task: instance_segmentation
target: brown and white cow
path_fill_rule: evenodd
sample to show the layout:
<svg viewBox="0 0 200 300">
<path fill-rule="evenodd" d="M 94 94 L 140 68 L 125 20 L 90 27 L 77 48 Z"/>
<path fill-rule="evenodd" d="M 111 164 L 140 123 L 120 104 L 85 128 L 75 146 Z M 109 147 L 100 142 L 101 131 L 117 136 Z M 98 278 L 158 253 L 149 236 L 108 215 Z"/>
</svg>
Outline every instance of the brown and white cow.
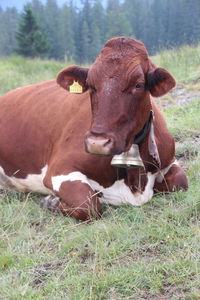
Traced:
<svg viewBox="0 0 200 300">
<path fill-rule="evenodd" d="M 42 205 L 52 210 L 61 212 L 81 220 L 87 220 L 92 217 L 101 215 L 101 203 L 142 205 L 152 198 L 154 190 L 167 192 L 182 189 L 187 189 L 187 179 L 184 172 L 175 159 L 175 151 L 174 140 L 168 130 L 162 115 L 151 96 L 158 97 L 163 95 L 175 86 L 175 80 L 167 71 L 154 65 L 149 58 L 145 47 L 142 43 L 131 38 L 121 37 L 109 40 L 90 69 L 74 66 L 62 70 L 58 75 L 57 80 L 48 81 L 14 90 L 1 97 L 0 102 L 0 187 L 14 189 L 20 192 L 34 191 L 49 195 L 43 199 Z M 113 167 L 110 163 L 113 156 L 129 150 L 136 136 L 141 133 L 145 125 L 149 120 L 152 109 L 154 113 L 154 118 L 147 131 L 139 144 L 140 155 L 145 167 L 125 169 Z M 83 94 L 72 94 L 68 92 L 70 85 L 77 80 L 83 89 Z"/>
</svg>

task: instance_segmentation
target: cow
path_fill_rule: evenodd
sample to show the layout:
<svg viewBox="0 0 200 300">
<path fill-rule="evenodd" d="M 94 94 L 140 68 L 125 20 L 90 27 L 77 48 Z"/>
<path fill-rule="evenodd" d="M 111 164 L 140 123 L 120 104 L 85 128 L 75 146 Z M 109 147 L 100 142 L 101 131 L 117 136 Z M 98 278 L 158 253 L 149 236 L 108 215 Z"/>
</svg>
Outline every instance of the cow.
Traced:
<svg viewBox="0 0 200 300">
<path fill-rule="evenodd" d="M 114 205 L 128 204 L 139 206 L 147 202 L 152 198 L 154 191 L 161 192 L 171 192 L 175 190 L 186 190 L 188 186 L 187 177 L 175 158 L 175 145 L 173 137 L 169 132 L 165 121 L 153 97 L 159 97 L 165 94 L 175 86 L 175 80 L 167 70 L 157 67 L 153 64 L 143 43 L 134 39 L 126 37 L 115 37 L 108 41 L 90 68 L 71 66 L 61 70 L 56 79 L 16 89 L 9 92 L 0 98 L 0 189 L 13 189 L 19 192 L 37 192 L 47 195 L 41 201 L 41 206 L 86 222 L 102 215 L 102 202 Z M 140 139 L 137 144 L 143 167 L 123 168 L 111 165 L 111 161 L 115 156 L 129 151 L 139 135 Z M 70 88 L 76 82 L 81 88 L 81 93 L 71 93 Z"/>
</svg>

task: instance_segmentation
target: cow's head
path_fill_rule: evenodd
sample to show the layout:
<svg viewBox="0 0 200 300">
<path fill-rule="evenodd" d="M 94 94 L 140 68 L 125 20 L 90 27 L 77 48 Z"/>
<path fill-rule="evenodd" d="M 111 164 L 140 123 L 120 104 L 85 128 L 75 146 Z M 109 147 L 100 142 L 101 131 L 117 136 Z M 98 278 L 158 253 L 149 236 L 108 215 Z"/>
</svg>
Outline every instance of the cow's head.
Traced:
<svg viewBox="0 0 200 300">
<path fill-rule="evenodd" d="M 91 153 L 99 155 L 114 155 L 129 150 L 134 140 L 135 135 L 142 129 L 145 123 L 149 118 L 151 107 L 150 94 L 155 97 L 162 96 L 175 86 L 175 81 L 168 71 L 164 69 L 156 67 L 149 58 L 144 44 L 131 38 L 121 37 L 109 40 L 93 64 L 90 69 L 74 66 L 68 68 L 62 71 L 58 74 L 57 81 L 62 87 L 68 90 L 70 86 L 74 81 L 78 81 L 83 88 L 83 92 L 89 90 L 90 94 L 92 113 L 91 129 L 86 133 L 85 140 L 86 150 Z"/>
</svg>

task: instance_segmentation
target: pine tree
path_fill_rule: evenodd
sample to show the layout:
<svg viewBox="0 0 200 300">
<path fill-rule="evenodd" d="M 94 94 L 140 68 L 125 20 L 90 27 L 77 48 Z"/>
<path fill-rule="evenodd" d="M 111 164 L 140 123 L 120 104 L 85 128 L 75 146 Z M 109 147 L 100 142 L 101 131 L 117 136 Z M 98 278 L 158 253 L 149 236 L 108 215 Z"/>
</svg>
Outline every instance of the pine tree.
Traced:
<svg viewBox="0 0 200 300">
<path fill-rule="evenodd" d="M 80 53 L 81 53 L 80 44 L 80 33 L 81 29 L 80 22 L 80 11 L 78 10 L 77 9 L 75 5 L 74 7 L 73 0 L 71 0 L 69 6 L 70 24 L 70 25 L 73 35 L 74 50 L 73 57 L 75 61 L 79 63 L 81 62 L 81 58 Z"/>
<path fill-rule="evenodd" d="M 24 11 L 21 16 L 21 19 L 20 19 L 18 31 L 17 30 L 16 35 L 17 45 L 16 52 L 20 55 L 28 57 L 38 57 L 36 56 L 42 57 L 46 55 L 49 47 L 48 44 L 47 40 L 36 20 L 36 17 L 35 17 L 31 8 L 28 4 L 27 6 L 24 7 Z"/>
<path fill-rule="evenodd" d="M 183 5 L 183 0 L 177 0 L 176 5 L 174 5 L 174 0 L 168 0 L 169 2 L 169 18 L 168 37 L 169 45 L 174 47 L 177 45 L 181 45 L 185 39 L 184 34 L 181 33 L 184 26 L 184 21 L 185 23 L 184 17 L 182 3 Z"/>
<path fill-rule="evenodd" d="M 116 36 L 123 36 L 123 35 L 127 36 L 131 36 L 132 34 L 131 26 L 121 5 L 120 4 L 119 0 L 110 0 L 108 1 L 107 16 L 107 38 L 110 38 Z"/>
<path fill-rule="evenodd" d="M 92 39 L 89 49 L 89 61 L 94 61 L 96 57 L 99 53 L 101 48 L 102 48 L 102 45 L 100 31 L 97 25 L 98 24 L 94 24 L 92 27 Z"/>
<path fill-rule="evenodd" d="M 197 43 L 200 39 L 200 2 L 199 0 L 195 0 L 193 1 L 194 9 L 194 15 L 192 16 L 193 20 L 192 24 L 193 28 L 193 42 Z"/>
<path fill-rule="evenodd" d="M 60 19 L 60 13 L 61 9 L 59 9 L 56 0 L 47 0 L 45 8 L 45 29 L 48 35 L 50 43 L 49 56 L 49 58 L 62 59 L 63 59 L 64 55 L 63 51 L 61 35 L 61 31 L 59 19 Z"/>
<path fill-rule="evenodd" d="M 39 1 L 41 0 L 32 0 L 31 5 L 31 7 L 37 19 L 37 21 L 40 25 L 43 30 L 44 32 L 45 30 L 45 24 L 46 26 L 45 19 L 45 12 L 44 5 Z"/>
<path fill-rule="evenodd" d="M 59 20 L 60 24 L 59 26 L 61 31 L 60 32 L 62 44 L 61 43 L 63 58 L 64 58 L 68 60 L 74 60 L 75 58 L 75 51 L 74 32 L 72 26 L 71 18 L 70 13 L 70 7 L 65 4 L 62 9 L 61 11 Z"/>
<path fill-rule="evenodd" d="M 81 31 L 80 48 L 81 51 L 79 59 L 80 59 L 80 62 L 87 64 L 89 61 L 89 46 L 90 48 L 89 32 L 88 25 L 86 21 L 84 21 L 82 27 Z"/>
<path fill-rule="evenodd" d="M 92 27 L 94 26 L 98 28 L 100 36 L 101 46 L 105 43 L 106 37 L 106 15 L 105 10 L 100 0 L 95 0 L 92 9 L 91 13 L 92 15 Z M 95 29 L 96 31 L 96 28 Z"/>
<path fill-rule="evenodd" d="M 0 18 L 1 18 L 3 14 L 3 10 L 0 5 Z"/>
<path fill-rule="evenodd" d="M 181 13 L 181 17 L 182 25 L 180 29 L 181 42 L 184 43 L 192 44 L 200 38 L 200 1 L 198 0 L 182 0 Z"/>
<path fill-rule="evenodd" d="M 58 7 L 57 0 L 46 0 L 46 4 L 41 0 L 29 0 L 34 14 L 26 9 L 21 17 L 18 12 L 14 9 L 9 8 L 4 11 L 0 7 L 0 55 L 12 55 L 16 46 L 17 39 L 17 52 L 26 56 L 44 56 L 47 52 L 47 35 L 49 47 L 48 58 L 74 60 L 80 63 L 89 63 L 94 60 L 100 49 L 108 38 L 121 35 L 133 36 L 143 41 L 152 55 L 162 48 L 166 47 L 197 43 L 200 39 L 200 0 L 123 0 L 107 0 L 107 9 L 103 8 L 101 0 L 80 0 L 82 6 L 78 8 L 74 5 L 75 1 L 69 0 L 62 7 Z M 18 22 L 18 31 L 15 38 L 15 29 Z"/>
<path fill-rule="evenodd" d="M 90 28 L 89 41 L 90 39 L 89 56 L 89 61 L 94 61 L 96 57 L 99 53 L 105 41 L 106 30 L 106 26 L 105 21 L 106 20 L 105 15 L 105 11 L 102 5 L 99 0 L 95 0 L 93 4 L 94 5 L 90 7 L 91 13 Z"/>
<path fill-rule="evenodd" d="M 165 7 L 165 3 L 160 1 L 161 0 L 157 1 L 154 0 L 154 1 L 151 6 L 152 20 L 153 21 L 151 25 L 152 25 L 151 36 L 151 42 L 153 46 L 157 51 L 161 49 L 165 41 L 166 26 L 166 22 L 165 18 L 167 14 Z"/>
<path fill-rule="evenodd" d="M 16 46 L 15 34 L 14 29 L 16 28 L 18 20 L 18 14 L 16 9 L 14 8 L 7 8 L 5 12 L 2 11 L 4 10 L 1 10 L 0 15 L 0 55 L 6 56 L 11 55 L 13 54 L 14 50 L 13 50 Z"/>
<path fill-rule="evenodd" d="M 89 58 L 90 56 L 89 52 L 90 50 L 90 46 L 92 39 L 91 25 L 92 21 L 91 14 L 91 8 L 90 1 L 88 0 L 83 0 L 82 2 L 83 6 L 82 10 L 79 12 L 78 17 L 79 24 L 78 33 L 76 36 L 77 56 L 77 61 L 81 63 L 87 63 L 91 60 Z"/>
</svg>

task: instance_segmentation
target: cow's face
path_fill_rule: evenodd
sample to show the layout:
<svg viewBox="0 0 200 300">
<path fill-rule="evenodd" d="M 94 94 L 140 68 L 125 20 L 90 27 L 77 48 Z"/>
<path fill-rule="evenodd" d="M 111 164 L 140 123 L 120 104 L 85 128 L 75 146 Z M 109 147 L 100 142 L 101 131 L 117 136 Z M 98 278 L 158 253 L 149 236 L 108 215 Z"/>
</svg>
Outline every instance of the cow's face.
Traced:
<svg viewBox="0 0 200 300">
<path fill-rule="evenodd" d="M 82 86 L 84 91 L 89 89 L 90 93 L 92 113 L 91 129 L 86 133 L 85 141 L 86 151 L 99 155 L 114 155 L 129 150 L 134 140 L 135 135 L 142 129 L 150 114 L 151 107 L 150 94 L 156 97 L 163 95 L 175 86 L 175 81 L 171 75 L 165 70 L 161 68 L 156 68 L 149 59 L 145 46 L 140 42 L 130 38 L 121 37 L 112 39 L 108 41 L 100 54 L 90 69 L 82 68 L 76 66 L 70 67 L 60 72 L 56 81 L 67 90 L 74 80 L 78 81 Z"/>
</svg>

